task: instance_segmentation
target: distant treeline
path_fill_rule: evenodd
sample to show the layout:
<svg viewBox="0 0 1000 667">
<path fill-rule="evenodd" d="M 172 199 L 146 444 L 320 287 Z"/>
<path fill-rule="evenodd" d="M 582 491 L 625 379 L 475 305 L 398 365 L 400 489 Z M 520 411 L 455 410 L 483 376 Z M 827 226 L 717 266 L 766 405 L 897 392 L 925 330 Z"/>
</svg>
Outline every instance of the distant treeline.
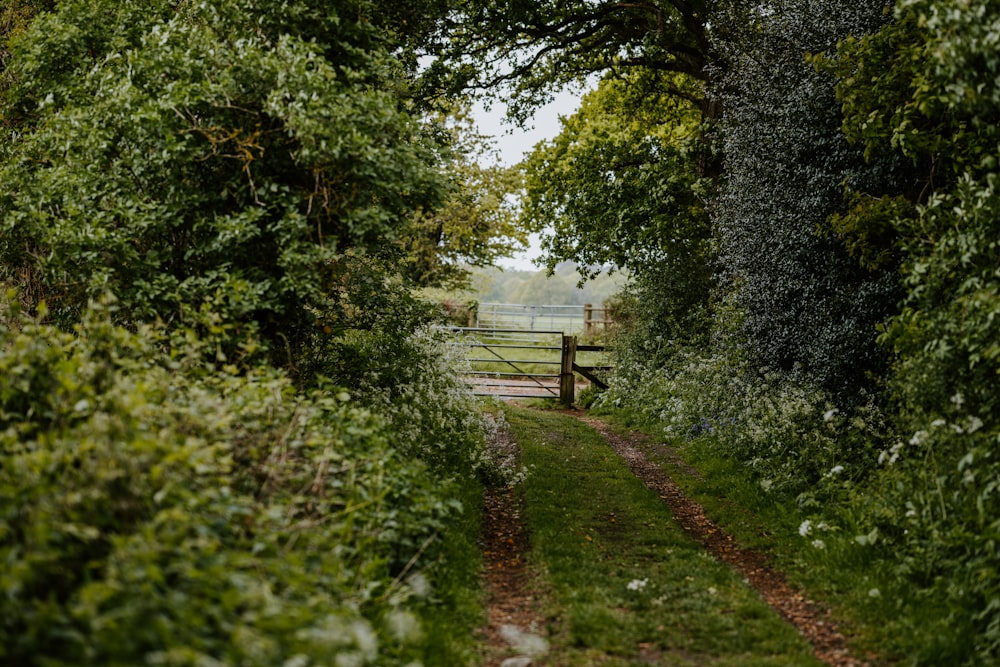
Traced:
<svg viewBox="0 0 1000 667">
<path fill-rule="evenodd" d="M 574 262 L 565 262 L 557 265 L 553 274 L 549 276 L 545 269 L 534 271 L 505 270 L 493 267 L 472 270 L 471 288 L 463 298 L 486 302 L 559 305 L 573 305 L 590 303 L 596 305 L 602 304 L 608 299 L 618 293 L 628 280 L 627 274 L 619 271 L 610 274 L 603 272 L 595 278 L 579 285 L 581 277 Z"/>
</svg>

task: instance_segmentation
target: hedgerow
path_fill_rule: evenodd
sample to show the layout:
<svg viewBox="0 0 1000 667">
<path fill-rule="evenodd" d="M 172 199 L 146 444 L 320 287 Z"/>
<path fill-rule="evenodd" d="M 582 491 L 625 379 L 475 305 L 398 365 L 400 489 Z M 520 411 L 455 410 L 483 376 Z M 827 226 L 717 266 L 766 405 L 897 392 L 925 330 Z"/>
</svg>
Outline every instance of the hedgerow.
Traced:
<svg viewBox="0 0 1000 667">
<path fill-rule="evenodd" d="M 6 664 L 319 665 L 413 665 L 433 646 L 439 664 L 461 664 L 461 650 L 425 633 L 421 618 L 430 606 L 442 531 L 460 512 L 456 485 L 431 475 L 421 460 L 401 454 L 387 421 L 343 391 L 327 386 L 299 392 L 284 373 L 266 365 L 240 368 L 214 359 L 214 344 L 179 330 L 170 336 L 144 324 L 133 332 L 110 323 L 106 307 L 90 311 L 71 333 L 8 308 L 0 328 L 0 490 L 0 660 Z M 447 591 L 437 591 L 438 604 L 447 598 Z"/>
<path fill-rule="evenodd" d="M 656 425 L 666 437 L 681 441 L 703 438 L 715 455 L 744 463 L 763 493 L 794 500 L 806 507 L 837 494 L 843 481 L 864 479 L 870 472 L 889 429 L 873 394 L 859 398 L 851 411 L 837 408 L 830 394 L 809 383 L 792 381 L 787 375 L 755 365 L 740 343 L 742 314 L 730 301 L 716 304 L 713 336 L 691 342 L 654 339 L 641 346 L 631 337 L 616 337 L 615 364 L 610 389 L 599 398 L 598 406 L 633 412 L 643 422 Z M 648 363 L 658 357 L 657 365 Z"/>
<path fill-rule="evenodd" d="M 298 377 L 306 385 L 324 377 L 350 389 L 353 396 L 386 419 L 403 454 L 422 460 L 443 476 L 475 472 L 488 463 L 483 454 L 483 429 L 476 400 L 458 375 L 467 362 L 433 325 L 437 314 L 434 306 L 417 298 L 401 279 L 377 261 L 364 257 L 342 258 L 345 288 L 328 301 L 327 308 L 316 316 L 322 326 L 313 329 L 298 361 Z"/>
<path fill-rule="evenodd" d="M 714 21 L 731 69 L 718 72 L 725 116 L 719 125 L 726 163 L 722 196 L 712 208 L 728 290 L 715 303 L 711 344 L 622 336 L 617 383 L 602 400 L 638 411 L 674 437 L 694 438 L 726 459 L 736 459 L 760 488 L 807 517 L 800 530 L 810 568 L 824 568 L 825 586 L 836 580 L 855 613 L 866 619 L 887 659 L 915 665 L 995 665 L 1000 655 L 1000 589 L 996 563 L 1000 507 L 998 341 L 997 221 L 1000 217 L 998 166 L 997 2 L 972 4 L 948 0 L 901 0 L 894 9 L 881 3 L 775 1 L 756 4 L 754 21 L 736 26 Z M 821 540 L 810 527 L 825 526 Z"/>
</svg>

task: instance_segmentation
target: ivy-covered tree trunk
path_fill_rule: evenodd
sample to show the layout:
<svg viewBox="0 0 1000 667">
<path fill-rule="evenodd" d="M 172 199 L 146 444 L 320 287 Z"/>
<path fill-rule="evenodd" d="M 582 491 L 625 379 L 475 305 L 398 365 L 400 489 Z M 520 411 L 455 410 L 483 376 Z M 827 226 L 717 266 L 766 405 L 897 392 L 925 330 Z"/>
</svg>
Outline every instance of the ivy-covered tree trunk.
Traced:
<svg viewBox="0 0 1000 667">
<path fill-rule="evenodd" d="M 882 1 L 856 2 L 826 1 L 820 13 L 815 2 L 791 0 L 759 4 L 756 18 L 741 28 L 732 18 L 723 33 L 730 38 L 717 46 L 730 63 L 714 89 L 724 108 L 720 132 L 725 162 L 722 190 L 713 214 L 719 236 L 725 276 L 744 314 L 744 332 L 751 363 L 815 383 L 833 393 L 841 403 L 850 404 L 871 375 L 884 367 L 883 355 L 875 348 L 876 325 L 891 313 L 898 297 L 897 279 L 889 272 L 868 272 L 847 251 L 841 240 L 824 231 L 828 217 L 842 209 L 844 185 L 890 177 L 882 164 L 866 165 L 859 150 L 849 146 L 841 131 L 841 120 L 830 74 L 820 73 L 807 60 L 807 54 L 829 52 L 841 38 L 875 29 L 883 19 Z"/>
</svg>

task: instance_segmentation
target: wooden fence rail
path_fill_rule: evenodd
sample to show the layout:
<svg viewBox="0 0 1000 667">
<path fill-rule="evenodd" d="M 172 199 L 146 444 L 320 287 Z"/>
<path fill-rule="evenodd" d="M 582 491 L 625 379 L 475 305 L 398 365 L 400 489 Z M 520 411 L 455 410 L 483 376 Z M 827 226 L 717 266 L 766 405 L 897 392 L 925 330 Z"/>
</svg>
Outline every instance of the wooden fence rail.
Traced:
<svg viewBox="0 0 1000 667">
<path fill-rule="evenodd" d="M 459 344 L 478 351 L 468 358 L 471 365 L 490 363 L 506 367 L 504 371 L 472 369 L 468 380 L 476 394 L 500 397 L 529 397 L 558 398 L 563 405 L 571 406 L 575 401 L 576 373 L 602 388 L 608 387 L 596 373 L 609 370 L 611 366 L 585 366 L 577 363 L 577 352 L 601 352 L 606 350 L 605 345 L 579 344 L 576 336 L 554 331 L 526 331 L 518 329 L 498 329 L 494 327 L 452 327 L 452 331 L 462 338 Z M 550 359 L 520 359 L 507 356 L 511 350 L 523 350 L 559 352 Z M 535 335 L 558 336 L 559 345 L 538 345 Z M 559 365 L 559 372 L 545 373 L 527 369 L 528 364 L 534 366 Z M 524 339 L 521 345 L 514 336 L 531 333 L 530 339 Z"/>
</svg>

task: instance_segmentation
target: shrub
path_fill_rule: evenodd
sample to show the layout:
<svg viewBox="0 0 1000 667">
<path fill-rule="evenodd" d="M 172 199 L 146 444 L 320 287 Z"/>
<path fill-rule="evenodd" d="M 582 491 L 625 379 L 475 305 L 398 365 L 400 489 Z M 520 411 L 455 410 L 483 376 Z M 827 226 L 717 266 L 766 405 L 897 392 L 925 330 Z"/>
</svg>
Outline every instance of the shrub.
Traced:
<svg viewBox="0 0 1000 667">
<path fill-rule="evenodd" d="M 952 194 L 934 196 L 915 222 L 934 243 L 911 248 L 906 267 L 911 295 L 903 312 L 886 329 L 886 338 L 900 354 L 892 384 L 902 409 L 897 422 L 902 436 L 882 457 L 893 465 L 881 490 L 887 514 L 906 531 L 887 531 L 883 537 L 902 552 L 899 571 L 920 588 L 942 596 L 955 623 L 972 625 L 973 637 L 950 643 L 948 650 L 963 654 L 971 645 L 980 661 L 994 662 L 1000 654 L 1000 592 L 996 566 L 1000 508 L 1000 466 L 995 453 L 1000 432 L 1000 395 L 995 384 L 1000 365 L 1000 333 L 995 315 L 1000 308 L 996 240 L 1000 201 L 994 174 L 980 183 L 965 177 Z M 875 514 L 868 520 L 878 527 L 884 525 Z"/>
<path fill-rule="evenodd" d="M 219 1 L 188 6 L 162 0 L 95 0 L 91 2 L 61 2 L 11 39 L 0 106 L 4 121 L 0 169 L 0 280 L 19 281 L 29 275 L 36 291 L 28 296 L 47 299 L 52 315 L 70 327 L 88 301 L 110 289 L 119 297 L 122 321 L 186 320 L 189 310 L 207 302 L 224 321 L 256 322 L 266 342 L 295 344 L 293 325 L 308 325 L 307 306 L 321 304 L 337 277 L 329 271 L 335 259 L 350 247 L 390 253 L 416 211 L 432 209 L 444 195 L 438 140 L 404 106 L 403 70 L 389 38 L 378 26 L 385 14 L 375 3 Z"/>
<path fill-rule="evenodd" d="M 0 326 L 0 370 L 8 380 L 0 390 L 0 494 L 4 499 L 0 521 L 0 661 L 11 664 L 274 664 L 401 665 L 420 659 L 425 641 L 418 616 L 428 580 L 420 571 L 434 562 L 436 538 L 460 506 L 447 497 L 454 487 L 429 477 L 423 464 L 399 454 L 384 421 L 339 390 L 296 391 L 285 375 L 268 367 L 206 366 L 200 341 L 175 335 L 172 341 L 148 326 L 133 333 L 109 323 L 106 313 L 89 313 L 72 334 L 18 315 L 12 309 Z"/>
<path fill-rule="evenodd" d="M 343 259 L 344 287 L 316 317 L 322 326 L 313 329 L 297 365 L 299 381 L 305 386 L 323 379 L 347 388 L 355 399 L 387 420 L 397 448 L 406 456 L 422 460 L 443 476 L 463 476 L 474 472 L 484 463 L 483 446 L 484 430 L 477 401 L 458 375 L 467 364 L 457 348 L 448 344 L 448 335 L 433 326 L 440 313 L 435 306 L 418 299 L 401 279 L 380 263 L 363 256 Z"/>
<path fill-rule="evenodd" d="M 995 73 L 1000 63 L 993 43 L 997 27 L 995 2 L 973 6 L 952 0 L 904 0 L 895 7 L 895 23 L 871 37 L 843 44 L 840 51 L 838 92 L 847 116 L 846 129 L 873 154 L 886 154 L 911 161 L 920 178 L 907 203 L 890 218 L 907 291 L 901 312 L 888 323 L 882 340 L 896 355 L 890 386 L 898 406 L 896 425 L 900 435 L 882 454 L 883 469 L 868 498 L 858 501 L 859 522 L 866 522 L 895 563 L 896 572 L 916 595 L 940 601 L 942 624 L 958 630 L 912 631 L 923 664 L 995 664 L 1000 656 L 1000 591 L 996 569 L 1000 476 L 995 452 L 1000 430 L 1000 396 L 996 380 L 1000 365 L 997 314 L 1000 309 L 997 243 L 1000 195 L 996 154 L 1000 92 Z M 879 231 L 884 221 L 869 215 L 869 227 Z M 870 189 L 873 199 L 886 193 Z"/>
<path fill-rule="evenodd" d="M 878 444 L 886 437 L 885 418 L 871 397 L 848 412 L 836 409 L 829 394 L 814 386 L 793 381 L 785 375 L 754 366 L 738 345 L 740 313 L 728 305 L 719 305 L 715 339 L 708 345 L 688 346 L 672 341 L 655 341 L 666 361 L 659 367 L 646 365 L 641 357 L 618 356 L 611 389 L 598 400 L 603 404 L 638 412 L 643 420 L 658 425 L 669 438 L 684 440 L 705 437 L 717 455 L 746 464 L 764 491 L 796 498 L 803 504 L 811 504 L 824 494 L 823 484 L 831 483 L 830 492 L 847 480 L 857 481 L 867 475 L 878 453 Z"/>
</svg>

